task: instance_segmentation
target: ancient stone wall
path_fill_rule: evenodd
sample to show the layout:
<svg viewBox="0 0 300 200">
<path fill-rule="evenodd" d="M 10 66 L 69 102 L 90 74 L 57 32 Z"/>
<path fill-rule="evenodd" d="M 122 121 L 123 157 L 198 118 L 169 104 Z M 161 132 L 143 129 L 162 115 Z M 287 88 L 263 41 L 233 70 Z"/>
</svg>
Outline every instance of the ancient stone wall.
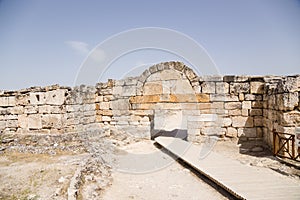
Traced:
<svg viewBox="0 0 300 200">
<path fill-rule="evenodd" d="M 53 134 L 91 132 L 110 135 L 112 129 L 117 130 L 119 134 L 126 133 L 139 138 L 149 138 L 162 130 L 169 131 L 176 129 L 187 131 L 188 139 L 194 141 L 201 139 L 202 135 L 215 135 L 231 137 L 237 137 L 241 140 L 264 140 L 272 147 L 272 129 L 280 131 L 293 133 L 296 126 L 300 126 L 299 98 L 300 76 L 277 77 L 239 76 L 206 76 L 198 77 L 190 68 L 179 62 L 167 62 L 155 65 L 146 70 L 138 77 L 128 78 L 121 80 L 110 80 L 106 83 L 99 83 L 95 86 L 61 87 L 57 85 L 43 88 L 33 88 L 17 91 L 5 91 L 0 94 L 0 130 L 2 134 L 8 133 L 27 134 Z"/>
</svg>

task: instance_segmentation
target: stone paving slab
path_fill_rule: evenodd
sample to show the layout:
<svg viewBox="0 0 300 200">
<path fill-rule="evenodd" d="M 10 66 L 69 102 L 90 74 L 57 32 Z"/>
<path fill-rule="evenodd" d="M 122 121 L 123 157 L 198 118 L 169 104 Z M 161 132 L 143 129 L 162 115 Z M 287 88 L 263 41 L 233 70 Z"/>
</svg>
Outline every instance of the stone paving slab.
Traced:
<svg viewBox="0 0 300 200">
<path fill-rule="evenodd" d="M 300 200 L 300 182 L 293 179 L 276 173 L 269 169 L 245 165 L 235 160 L 226 157 L 214 152 L 210 152 L 206 157 L 200 159 L 200 153 L 205 147 L 196 146 L 188 142 L 178 138 L 166 137 L 156 137 L 155 141 L 172 153 L 183 160 L 195 169 L 238 198 L 243 199 L 263 199 L 267 200 L 286 199 L 293 200 L 291 199 Z"/>
</svg>

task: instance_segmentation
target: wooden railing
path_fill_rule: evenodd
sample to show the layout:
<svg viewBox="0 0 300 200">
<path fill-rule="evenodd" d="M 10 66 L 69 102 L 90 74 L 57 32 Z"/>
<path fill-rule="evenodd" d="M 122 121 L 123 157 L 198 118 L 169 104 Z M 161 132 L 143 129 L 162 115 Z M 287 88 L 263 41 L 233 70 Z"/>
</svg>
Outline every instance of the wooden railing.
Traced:
<svg viewBox="0 0 300 200">
<path fill-rule="evenodd" d="M 273 132 L 273 153 L 274 155 L 279 157 L 286 158 L 298 161 L 300 161 L 300 147 L 296 146 L 295 143 L 295 135 L 293 134 L 277 132 L 275 129 Z"/>
</svg>

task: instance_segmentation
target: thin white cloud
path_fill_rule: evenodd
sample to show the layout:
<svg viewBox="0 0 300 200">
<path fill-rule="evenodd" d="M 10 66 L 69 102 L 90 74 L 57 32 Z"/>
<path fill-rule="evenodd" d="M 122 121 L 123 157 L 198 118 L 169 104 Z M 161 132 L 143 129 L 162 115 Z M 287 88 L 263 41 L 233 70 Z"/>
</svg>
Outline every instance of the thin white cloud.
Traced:
<svg viewBox="0 0 300 200">
<path fill-rule="evenodd" d="M 98 62 L 102 62 L 106 59 L 106 55 L 105 51 L 99 48 L 96 48 L 90 55 L 90 56 L 94 61 Z"/>
<path fill-rule="evenodd" d="M 88 44 L 84 42 L 78 41 L 65 41 L 65 45 L 66 44 L 76 51 L 77 52 L 81 54 L 86 55 L 89 53 Z"/>
</svg>

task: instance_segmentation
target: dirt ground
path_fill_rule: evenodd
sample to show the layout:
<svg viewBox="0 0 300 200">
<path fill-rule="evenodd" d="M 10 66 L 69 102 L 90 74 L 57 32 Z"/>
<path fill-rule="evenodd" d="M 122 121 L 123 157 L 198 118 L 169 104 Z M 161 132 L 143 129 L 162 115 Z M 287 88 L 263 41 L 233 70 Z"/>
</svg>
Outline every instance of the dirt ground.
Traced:
<svg viewBox="0 0 300 200">
<path fill-rule="evenodd" d="M 79 177 L 78 182 L 73 183 L 78 190 L 76 194 L 78 199 L 101 199 L 105 200 L 122 199 L 209 199 L 228 199 L 202 180 L 187 168 L 177 162 L 155 171 L 141 174 L 123 173 L 117 170 L 112 165 L 110 172 L 102 166 L 90 161 L 81 172 L 82 176 Z M 70 186 L 76 172 L 81 166 L 83 161 L 92 155 L 85 153 L 78 154 L 64 153 L 57 153 L 56 155 L 23 153 L 4 151 L 0 156 L 0 199 L 19 199 L 23 200 L 36 199 L 68 199 L 70 196 Z M 253 153 L 235 140 L 219 140 L 212 150 L 233 159 L 238 160 L 243 164 L 269 168 L 276 172 L 300 181 L 300 168 L 299 163 L 291 163 L 294 165 L 283 164 L 280 160 L 273 157 L 265 148 L 257 149 L 261 151 Z M 151 152 L 157 152 L 163 160 L 171 157 L 153 145 L 153 141 L 147 140 L 143 140 L 137 142 L 121 146 L 119 151 L 114 152 L 115 155 L 107 154 L 105 158 L 118 158 L 118 154 L 130 153 L 143 154 Z"/>
<path fill-rule="evenodd" d="M 46 154 L 32 154 L 11 152 L 9 153 L 0 154 L 0 199 L 67 199 L 67 191 L 71 178 L 81 161 L 86 155 L 86 154 L 77 155 L 67 154 L 50 155 Z"/>
</svg>

